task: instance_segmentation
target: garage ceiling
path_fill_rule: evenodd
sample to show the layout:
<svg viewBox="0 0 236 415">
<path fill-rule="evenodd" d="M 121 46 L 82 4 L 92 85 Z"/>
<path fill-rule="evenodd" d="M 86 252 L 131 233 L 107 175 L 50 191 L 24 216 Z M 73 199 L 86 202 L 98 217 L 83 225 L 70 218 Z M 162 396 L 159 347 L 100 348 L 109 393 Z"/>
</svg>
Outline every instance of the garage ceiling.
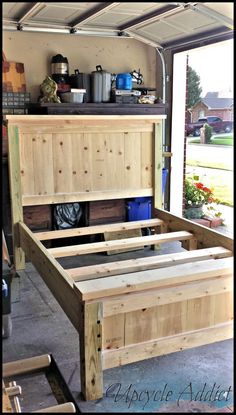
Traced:
<svg viewBox="0 0 236 415">
<path fill-rule="evenodd" d="M 123 2 L 119 3 L 103 2 L 68 2 L 32 3 L 28 2 L 20 3 L 3 2 L 3 30 L 33 31 L 55 33 L 66 33 L 74 35 L 84 35 L 130 37 L 164 50 L 182 48 L 192 45 L 196 42 L 211 42 L 233 38 L 233 2 L 175 3 L 139 2 Z"/>
</svg>

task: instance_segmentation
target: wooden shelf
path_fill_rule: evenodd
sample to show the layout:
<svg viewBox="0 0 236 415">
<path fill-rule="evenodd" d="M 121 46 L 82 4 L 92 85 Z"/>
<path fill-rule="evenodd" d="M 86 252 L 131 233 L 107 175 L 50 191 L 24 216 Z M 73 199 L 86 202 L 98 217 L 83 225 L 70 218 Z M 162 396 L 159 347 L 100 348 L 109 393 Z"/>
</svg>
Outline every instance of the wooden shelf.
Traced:
<svg viewBox="0 0 236 415">
<path fill-rule="evenodd" d="M 89 115 L 165 115 L 166 113 L 167 106 L 163 104 L 128 104 L 106 103 L 84 103 L 80 104 L 60 103 L 44 103 L 40 104 L 30 104 L 28 107 L 28 114 L 54 114 Z"/>
</svg>

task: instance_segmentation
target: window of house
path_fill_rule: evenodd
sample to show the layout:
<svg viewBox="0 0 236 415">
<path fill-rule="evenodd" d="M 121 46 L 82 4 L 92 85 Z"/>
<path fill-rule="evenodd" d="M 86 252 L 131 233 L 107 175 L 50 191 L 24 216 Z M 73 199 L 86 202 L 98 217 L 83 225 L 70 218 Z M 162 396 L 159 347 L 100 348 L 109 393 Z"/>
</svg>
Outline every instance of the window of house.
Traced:
<svg viewBox="0 0 236 415">
<path fill-rule="evenodd" d="M 199 118 L 201 118 L 205 117 L 205 111 L 204 110 L 200 110 L 199 113 Z"/>
</svg>

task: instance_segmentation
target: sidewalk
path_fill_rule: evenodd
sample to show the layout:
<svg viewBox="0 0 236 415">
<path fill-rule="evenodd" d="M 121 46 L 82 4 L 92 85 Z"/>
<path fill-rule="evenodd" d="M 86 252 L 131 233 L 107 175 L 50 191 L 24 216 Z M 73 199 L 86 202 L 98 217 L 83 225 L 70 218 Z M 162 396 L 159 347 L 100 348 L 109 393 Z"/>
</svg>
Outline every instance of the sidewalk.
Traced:
<svg viewBox="0 0 236 415">
<path fill-rule="evenodd" d="M 234 216 L 233 218 L 234 212 L 234 207 L 227 206 L 223 205 L 218 205 L 218 209 L 221 213 L 222 211 L 222 219 L 224 220 L 223 225 L 218 227 L 215 229 L 216 231 L 231 237 L 235 236 L 234 235 Z"/>
</svg>

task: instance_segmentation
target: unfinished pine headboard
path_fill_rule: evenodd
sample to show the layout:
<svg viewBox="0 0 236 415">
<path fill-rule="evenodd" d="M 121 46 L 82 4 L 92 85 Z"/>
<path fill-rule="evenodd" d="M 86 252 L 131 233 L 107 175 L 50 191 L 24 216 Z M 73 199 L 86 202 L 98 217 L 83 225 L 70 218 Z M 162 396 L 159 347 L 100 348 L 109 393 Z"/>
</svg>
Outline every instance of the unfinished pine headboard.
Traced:
<svg viewBox="0 0 236 415">
<path fill-rule="evenodd" d="M 22 206 L 114 199 L 132 197 L 154 196 L 155 207 L 162 207 L 162 122 L 166 115 L 144 115 L 118 116 L 110 115 L 68 116 L 30 115 L 14 116 L 8 116 L 9 155 L 11 167 L 10 172 L 10 181 L 12 189 L 12 219 L 14 224 L 23 219 Z M 15 247 L 15 261 L 19 256 L 19 250 Z M 14 238 L 17 243 L 17 234 Z"/>
</svg>

